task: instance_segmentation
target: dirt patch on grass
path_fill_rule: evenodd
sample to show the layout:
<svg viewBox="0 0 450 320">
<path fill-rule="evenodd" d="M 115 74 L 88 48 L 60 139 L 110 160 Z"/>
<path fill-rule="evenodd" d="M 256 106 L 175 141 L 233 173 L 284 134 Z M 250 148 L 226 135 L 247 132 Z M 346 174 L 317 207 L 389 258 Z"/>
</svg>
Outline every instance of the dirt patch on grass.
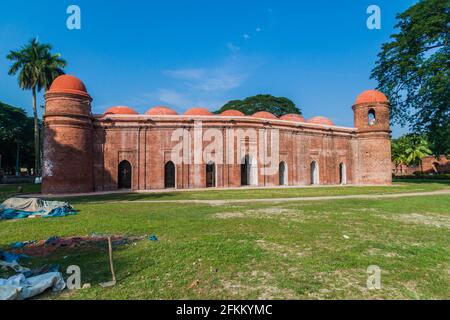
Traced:
<svg viewBox="0 0 450 320">
<path fill-rule="evenodd" d="M 274 207 L 269 207 L 269 208 L 238 211 L 224 212 L 218 213 L 213 215 L 214 218 L 219 219 L 242 218 L 280 218 L 278 217 L 285 218 L 292 218 L 296 220 L 301 220 L 303 214 L 301 210 L 290 209 Z"/>
<path fill-rule="evenodd" d="M 283 299 L 293 299 L 296 297 L 295 292 L 289 289 L 281 288 L 277 287 L 274 283 L 274 278 L 270 273 L 263 271 L 251 271 L 253 272 L 238 273 L 236 279 L 228 280 L 221 280 L 222 288 L 231 298 L 253 297 L 254 296 L 260 300 Z"/>
<path fill-rule="evenodd" d="M 401 222 L 419 224 L 441 228 L 445 228 L 450 229 L 450 217 L 439 216 L 433 215 L 427 215 L 415 213 L 409 214 L 401 214 L 395 215 L 391 218 Z"/>
<path fill-rule="evenodd" d="M 369 248 L 365 253 L 370 256 L 381 256 L 391 258 L 397 257 L 401 257 L 400 255 L 394 252 L 385 251 L 381 249 L 377 248 Z"/>
<path fill-rule="evenodd" d="M 310 249 L 303 249 L 298 246 L 289 246 L 266 241 L 264 240 L 257 240 L 256 243 L 259 247 L 271 253 L 276 253 L 274 254 L 280 255 L 286 258 L 295 258 L 302 257 L 310 255 Z"/>
</svg>

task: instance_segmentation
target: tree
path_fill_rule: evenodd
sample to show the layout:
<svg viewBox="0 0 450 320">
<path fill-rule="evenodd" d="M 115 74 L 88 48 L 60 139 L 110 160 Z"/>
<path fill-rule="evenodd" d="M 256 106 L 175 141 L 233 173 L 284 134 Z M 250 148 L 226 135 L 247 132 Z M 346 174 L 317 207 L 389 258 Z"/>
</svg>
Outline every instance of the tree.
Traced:
<svg viewBox="0 0 450 320">
<path fill-rule="evenodd" d="M 429 148 L 429 144 L 425 136 L 421 135 L 411 134 L 407 134 L 393 140 L 391 145 L 392 149 L 392 160 L 397 169 L 398 165 L 404 164 L 410 166 L 421 164 L 421 159 L 432 154 L 432 152 Z"/>
<path fill-rule="evenodd" d="M 271 113 L 279 117 L 283 115 L 292 113 L 297 114 L 301 114 L 301 112 L 290 99 L 283 97 L 276 97 L 267 94 L 265 95 L 260 94 L 255 96 L 249 97 L 243 100 L 234 100 L 230 101 L 221 108 L 214 113 L 220 113 L 224 111 L 232 109 L 240 111 L 246 115 L 251 115 L 259 111 L 266 111 Z"/>
<path fill-rule="evenodd" d="M 34 122 L 33 118 L 27 116 L 23 109 L 14 107 L 0 102 L 0 147 L 1 167 L 8 169 L 5 171 L 12 173 L 14 167 L 16 172 L 23 166 L 29 168 L 33 166 L 33 136 Z"/>
<path fill-rule="evenodd" d="M 450 8 L 448 0 L 422 0 L 397 16 L 398 22 L 396 27 L 400 32 L 391 36 L 392 41 L 383 44 L 371 76 L 378 81 L 378 88 L 390 97 L 392 121 L 403 126 L 409 122 L 410 129 L 413 133 L 426 134 L 431 143 L 433 150 L 437 155 L 448 153 L 450 149 L 450 49 L 449 42 Z"/>
<path fill-rule="evenodd" d="M 60 57 L 60 54 L 51 54 L 52 47 L 48 44 L 40 44 L 37 39 L 32 39 L 30 42 L 16 51 L 12 51 L 7 55 L 7 59 L 13 61 L 8 73 L 10 75 L 16 75 L 18 72 L 18 79 L 19 87 L 24 90 L 32 89 L 32 101 L 34 121 L 34 162 L 35 174 L 40 175 L 40 155 L 39 128 L 39 121 L 37 112 L 36 99 L 37 92 L 39 92 L 43 89 L 48 90 L 51 84 L 56 77 L 64 73 L 63 69 L 66 65 L 66 61 Z"/>
</svg>

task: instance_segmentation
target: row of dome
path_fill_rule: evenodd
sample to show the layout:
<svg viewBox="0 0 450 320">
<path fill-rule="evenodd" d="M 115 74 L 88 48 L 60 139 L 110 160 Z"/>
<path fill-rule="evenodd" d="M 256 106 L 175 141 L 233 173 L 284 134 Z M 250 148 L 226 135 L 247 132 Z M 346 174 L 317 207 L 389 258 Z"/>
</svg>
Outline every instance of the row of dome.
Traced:
<svg viewBox="0 0 450 320">
<path fill-rule="evenodd" d="M 296 114 L 287 114 L 278 118 L 270 112 L 261 111 L 253 114 L 252 117 L 264 119 L 276 119 L 297 122 L 304 122 L 327 125 L 333 125 L 333 122 L 329 119 L 325 117 L 319 116 L 314 117 L 306 121 L 302 115 Z M 178 115 L 178 113 L 174 110 L 164 106 L 156 106 L 147 111 L 145 114 L 151 116 L 169 116 Z M 108 109 L 104 114 L 107 115 L 137 115 L 138 113 L 132 108 L 124 106 L 116 106 Z M 186 116 L 212 116 L 215 115 L 205 108 L 190 108 L 183 114 Z M 221 113 L 220 116 L 235 117 L 244 117 L 245 114 L 238 110 L 229 109 Z"/>
<path fill-rule="evenodd" d="M 47 93 L 51 94 L 53 93 L 57 94 L 64 93 L 74 94 L 86 97 L 90 99 L 91 98 L 83 82 L 79 79 L 71 75 L 61 75 L 55 79 Z M 291 121 L 304 122 L 320 124 L 333 125 L 333 122 L 328 118 L 319 116 L 311 118 L 307 122 L 301 115 L 293 114 L 284 115 L 279 118 L 268 112 L 257 112 L 251 116 L 258 118 L 271 119 L 277 119 Z M 375 90 L 367 90 L 360 94 L 355 101 L 355 105 L 371 103 L 389 103 L 388 99 L 382 92 Z M 146 112 L 147 115 L 177 115 L 177 112 L 167 107 L 155 107 Z M 138 114 L 136 111 L 128 107 L 119 106 L 108 109 L 104 114 Z M 211 112 L 204 108 L 192 108 L 185 112 L 184 115 L 193 116 L 209 116 L 213 115 Z M 238 110 L 227 110 L 220 115 L 225 116 L 246 116 Z"/>
</svg>

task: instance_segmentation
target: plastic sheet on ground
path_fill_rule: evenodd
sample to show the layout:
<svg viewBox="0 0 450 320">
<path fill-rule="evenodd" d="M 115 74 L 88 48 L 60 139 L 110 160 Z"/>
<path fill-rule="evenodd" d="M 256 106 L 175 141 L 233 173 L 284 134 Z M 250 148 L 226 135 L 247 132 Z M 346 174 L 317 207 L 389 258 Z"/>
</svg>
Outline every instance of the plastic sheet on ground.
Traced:
<svg viewBox="0 0 450 320">
<path fill-rule="evenodd" d="M 7 279 L 0 279 L 0 300 L 22 300 L 30 298 L 42 293 L 51 287 L 53 292 L 58 292 L 63 290 L 66 286 L 65 282 L 60 272 L 50 272 L 29 278 L 27 278 L 22 274 L 18 274 Z"/>
<path fill-rule="evenodd" d="M 53 201 L 48 201 L 37 198 L 11 198 L 4 201 L 0 206 L 0 219 L 17 219 L 35 217 L 59 217 L 76 214 L 76 211 L 67 202 Z"/>
</svg>

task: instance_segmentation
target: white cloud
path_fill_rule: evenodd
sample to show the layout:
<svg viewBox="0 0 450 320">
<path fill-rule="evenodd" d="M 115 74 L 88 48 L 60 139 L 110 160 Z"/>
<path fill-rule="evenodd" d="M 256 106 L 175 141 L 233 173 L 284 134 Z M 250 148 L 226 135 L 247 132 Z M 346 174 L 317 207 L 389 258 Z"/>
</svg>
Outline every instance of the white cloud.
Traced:
<svg viewBox="0 0 450 320">
<path fill-rule="evenodd" d="M 239 53 L 240 49 L 240 47 L 235 45 L 231 42 L 228 42 L 227 44 L 227 48 L 229 49 L 233 56 L 237 55 Z"/>
<path fill-rule="evenodd" d="M 157 93 L 158 98 L 160 101 L 175 107 L 182 108 L 193 105 L 193 101 L 187 97 L 183 94 L 171 89 L 159 89 Z"/>
<path fill-rule="evenodd" d="M 243 38 L 246 39 L 246 40 L 250 38 L 250 35 L 247 34 L 243 34 Z"/>
<path fill-rule="evenodd" d="M 191 90 L 197 90 L 210 93 L 214 93 L 220 91 L 226 91 L 237 87 L 242 84 L 246 77 L 246 74 L 229 65 L 224 65 L 209 69 L 205 68 L 201 69 L 194 69 L 190 68 L 170 70 L 165 71 L 164 74 L 174 79 L 186 81 L 185 85 Z"/>
<path fill-rule="evenodd" d="M 256 32 L 261 32 L 261 28 L 259 27 L 257 27 L 256 30 Z"/>
</svg>

